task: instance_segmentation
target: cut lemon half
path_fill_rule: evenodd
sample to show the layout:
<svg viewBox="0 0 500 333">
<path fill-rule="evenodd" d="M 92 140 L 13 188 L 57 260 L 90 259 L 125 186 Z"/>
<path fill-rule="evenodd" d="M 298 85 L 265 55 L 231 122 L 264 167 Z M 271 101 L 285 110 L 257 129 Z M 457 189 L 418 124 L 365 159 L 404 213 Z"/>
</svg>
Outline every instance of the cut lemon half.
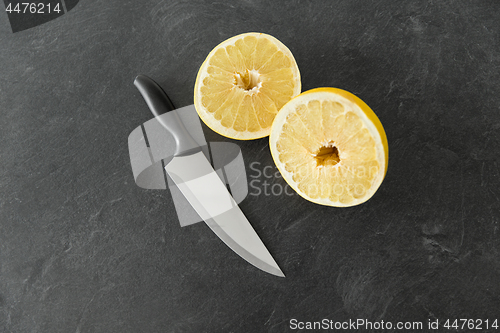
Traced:
<svg viewBox="0 0 500 333">
<path fill-rule="evenodd" d="M 346 91 L 334 88 L 318 88 L 304 92 L 285 104 L 275 118 L 270 135 L 270 147 L 273 158 L 281 174 L 288 184 L 300 195 L 310 201 L 324 205 L 342 207 L 358 205 L 370 199 L 381 184 L 386 174 L 388 163 L 388 144 L 386 135 L 381 123 L 373 111 L 361 99 Z"/>
<path fill-rule="evenodd" d="M 245 33 L 231 38 L 221 43 L 212 50 L 200 68 L 196 79 L 194 95 L 194 104 L 199 115 L 206 125 L 216 132 L 224 136 L 235 139 L 247 140 L 261 138 L 269 135 L 272 123 L 277 113 L 284 104 L 299 94 L 301 90 L 300 73 L 294 57 L 288 48 L 277 39 L 269 35 L 261 33 Z"/>
</svg>

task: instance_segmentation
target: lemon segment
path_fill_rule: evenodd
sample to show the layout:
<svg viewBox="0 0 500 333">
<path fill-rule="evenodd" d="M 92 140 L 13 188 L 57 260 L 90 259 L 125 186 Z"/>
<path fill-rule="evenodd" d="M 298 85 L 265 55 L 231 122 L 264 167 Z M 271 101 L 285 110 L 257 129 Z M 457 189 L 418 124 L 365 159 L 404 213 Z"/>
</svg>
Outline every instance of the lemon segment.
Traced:
<svg viewBox="0 0 500 333">
<path fill-rule="evenodd" d="M 278 40 L 272 36 L 260 33 L 246 33 L 231 38 L 221 43 L 212 50 L 200 68 L 195 83 L 194 101 L 197 112 L 206 125 L 216 132 L 224 136 L 235 139 L 247 140 L 261 138 L 269 135 L 274 118 L 283 105 L 299 94 L 301 89 L 300 74 L 295 60 L 289 49 Z"/>
<path fill-rule="evenodd" d="M 386 134 L 377 116 L 361 99 L 346 91 L 334 88 L 317 88 L 302 93 L 285 104 L 274 119 L 270 135 L 270 149 L 278 169 L 289 185 L 300 195 L 310 201 L 324 205 L 342 207 L 358 205 L 370 199 L 381 184 L 386 174 L 388 163 L 388 144 Z"/>
</svg>

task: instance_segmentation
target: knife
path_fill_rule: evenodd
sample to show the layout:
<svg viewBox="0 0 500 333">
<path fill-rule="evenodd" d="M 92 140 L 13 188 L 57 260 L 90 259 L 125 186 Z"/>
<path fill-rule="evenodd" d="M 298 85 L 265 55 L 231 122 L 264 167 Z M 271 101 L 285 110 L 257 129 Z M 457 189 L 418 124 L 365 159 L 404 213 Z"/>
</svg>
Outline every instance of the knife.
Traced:
<svg viewBox="0 0 500 333">
<path fill-rule="evenodd" d="M 174 137 L 176 144 L 176 149 L 173 159 L 165 166 L 165 170 L 194 209 L 217 236 L 230 248 L 240 256 L 256 267 L 266 272 L 280 277 L 284 277 L 283 273 L 223 183 L 201 150 L 199 146 L 189 133 L 174 108 L 173 104 L 160 86 L 150 78 L 144 75 L 138 75 L 133 83 L 141 94 L 155 117 Z M 168 123 L 158 116 L 170 111 L 174 112 Z"/>
</svg>

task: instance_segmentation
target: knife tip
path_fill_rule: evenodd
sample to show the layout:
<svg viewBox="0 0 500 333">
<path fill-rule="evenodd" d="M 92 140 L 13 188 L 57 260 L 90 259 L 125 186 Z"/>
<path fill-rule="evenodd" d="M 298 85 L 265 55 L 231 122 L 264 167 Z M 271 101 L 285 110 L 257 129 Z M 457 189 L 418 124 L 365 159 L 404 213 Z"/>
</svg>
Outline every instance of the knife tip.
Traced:
<svg viewBox="0 0 500 333">
<path fill-rule="evenodd" d="M 286 278 L 285 277 L 285 276 L 283 272 L 282 273 L 281 269 L 277 268 L 272 274 L 278 277 Z"/>
<path fill-rule="evenodd" d="M 254 266 L 270 274 L 278 277 L 285 278 L 285 276 L 284 274 L 276 263 L 273 265 L 268 264 L 264 265 L 255 265 L 253 262 Z"/>
</svg>

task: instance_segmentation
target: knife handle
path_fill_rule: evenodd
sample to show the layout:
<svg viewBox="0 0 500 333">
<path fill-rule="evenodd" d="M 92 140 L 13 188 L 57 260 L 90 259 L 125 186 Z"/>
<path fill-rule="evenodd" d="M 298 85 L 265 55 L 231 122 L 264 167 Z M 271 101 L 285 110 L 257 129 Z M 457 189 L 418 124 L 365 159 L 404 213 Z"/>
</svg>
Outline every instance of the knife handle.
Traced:
<svg viewBox="0 0 500 333">
<path fill-rule="evenodd" d="M 134 81 L 134 84 L 141 94 L 154 116 L 157 117 L 170 111 L 174 110 L 174 106 L 162 88 L 152 79 L 145 75 L 138 75 Z M 170 117 L 168 122 L 161 118 L 157 118 L 160 123 L 173 135 L 176 143 L 176 150 L 174 156 L 178 156 L 190 154 L 201 149 L 199 145 L 192 137 L 184 125 L 177 112 L 175 110 Z"/>
</svg>

